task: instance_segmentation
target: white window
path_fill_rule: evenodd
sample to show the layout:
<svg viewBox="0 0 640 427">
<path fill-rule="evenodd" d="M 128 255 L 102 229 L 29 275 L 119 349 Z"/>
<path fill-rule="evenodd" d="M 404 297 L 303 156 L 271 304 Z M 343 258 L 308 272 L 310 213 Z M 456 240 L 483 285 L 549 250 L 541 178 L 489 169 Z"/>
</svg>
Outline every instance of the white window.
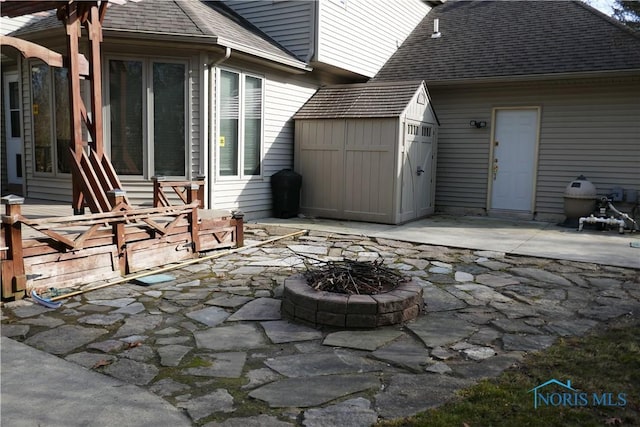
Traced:
<svg viewBox="0 0 640 427">
<path fill-rule="evenodd" d="M 108 60 L 108 81 L 107 96 L 108 114 L 107 129 L 111 160 L 117 173 L 123 175 L 148 177 L 157 176 L 186 177 L 188 161 L 187 139 L 187 83 L 187 63 L 179 61 L 152 59 L 123 59 L 113 58 Z"/>
<path fill-rule="evenodd" d="M 259 77 L 229 70 L 220 70 L 218 76 L 219 87 L 218 94 L 218 112 L 217 177 L 222 178 L 232 178 L 239 179 L 255 177 L 262 175 L 262 167 L 261 163 L 263 146 L 263 79 Z"/>
</svg>

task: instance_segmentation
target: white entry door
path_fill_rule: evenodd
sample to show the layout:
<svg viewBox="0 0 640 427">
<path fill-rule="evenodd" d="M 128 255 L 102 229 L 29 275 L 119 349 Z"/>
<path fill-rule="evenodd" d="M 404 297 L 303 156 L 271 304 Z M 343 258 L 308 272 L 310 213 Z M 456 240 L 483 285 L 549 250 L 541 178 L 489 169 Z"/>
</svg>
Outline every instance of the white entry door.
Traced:
<svg viewBox="0 0 640 427">
<path fill-rule="evenodd" d="M 532 212 L 537 146 L 537 135 L 539 115 L 538 109 L 506 109 L 496 111 L 494 138 L 493 143 L 493 155 L 491 171 L 492 177 L 492 188 L 490 209 L 523 212 Z"/>
<path fill-rule="evenodd" d="M 13 185 L 21 185 L 23 181 L 22 159 L 21 115 L 18 77 L 18 73 L 4 73 L 4 86 L 3 90 L 4 96 L 4 102 L 7 160 L 7 174 L 8 184 Z"/>
</svg>

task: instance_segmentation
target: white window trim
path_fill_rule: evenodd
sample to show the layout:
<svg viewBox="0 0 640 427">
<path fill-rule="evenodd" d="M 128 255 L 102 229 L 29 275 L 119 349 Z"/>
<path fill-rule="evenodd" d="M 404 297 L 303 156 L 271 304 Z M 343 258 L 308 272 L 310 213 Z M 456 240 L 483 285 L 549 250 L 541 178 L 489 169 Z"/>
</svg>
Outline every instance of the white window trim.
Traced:
<svg viewBox="0 0 640 427">
<path fill-rule="evenodd" d="M 265 138 L 264 132 L 265 122 L 265 98 L 266 78 L 262 75 L 231 68 L 222 67 L 218 67 L 216 71 L 216 88 L 215 121 L 216 125 L 215 138 L 215 177 L 216 181 L 224 182 L 237 181 L 262 181 L 264 176 L 264 160 Z M 219 90 L 221 79 L 220 75 L 221 71 L 228 71 L 239 75 L 239 86 L 240 90 L 239 97 L 239 115 L 238 144 L 238 175 L 220 175 L 220 148 L 219 144 L 220 134 L 220 90 Z M 245 77 L 253 77 L 261 80 L 261 108 L 260 112 L 261 116 L 260 137 L 260 175 L 245 175 L 244 170 L 244 111 Z"/>
<path fill-rule="evenodd" d="M 183 64 L 185 68 L 185 133 L 184 137 L 185 143 L 185 176 L 167 176 L 168 178 L 187 179 L 191 176 L 191 135 L 190 131 L 192 114 L 191 101 L 190 96 L 192 85 L 189 60 L 185 58 L 155 56 L 125 55 L 107 55 L 104 60 L 103 69 L 104 82 L 103 89 L 104 115 L 103 121 L 105 125 L 103 130 L 104 136 L 104 147 L 109 156 L 111 155 L 111 129 L 109 124 L 111 117 L 111 104 L 109 96 L 109 60 L 132 61 L 138 61 L 143 63 L 142 83 L 143 87 L 143 114 L 144 120 L 142 132 L 143 146 L 143 173 L 139 175 L 128 175 L 117 173 L 120 177 L 133 181 L 146 181 L 155 175 L 154 168 L 154 153 L 153 106 L 153 64 L 157 62 Z"/>
</svg>

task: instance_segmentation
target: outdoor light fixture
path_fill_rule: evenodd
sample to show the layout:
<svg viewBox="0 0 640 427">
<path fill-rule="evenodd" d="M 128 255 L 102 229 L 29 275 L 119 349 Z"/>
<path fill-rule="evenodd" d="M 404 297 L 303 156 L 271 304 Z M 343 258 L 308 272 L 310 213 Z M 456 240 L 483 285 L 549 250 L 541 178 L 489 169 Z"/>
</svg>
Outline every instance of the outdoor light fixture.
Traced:
<svg viewBox="0 0 640 427">
<path fill-rule="evenodd" d="M 469 124 L 473 127 L 474 126 L 477 128 L 486 128 L 487 125 L 486 121 L 481 121 L 471 120 Z"/>
</svg>

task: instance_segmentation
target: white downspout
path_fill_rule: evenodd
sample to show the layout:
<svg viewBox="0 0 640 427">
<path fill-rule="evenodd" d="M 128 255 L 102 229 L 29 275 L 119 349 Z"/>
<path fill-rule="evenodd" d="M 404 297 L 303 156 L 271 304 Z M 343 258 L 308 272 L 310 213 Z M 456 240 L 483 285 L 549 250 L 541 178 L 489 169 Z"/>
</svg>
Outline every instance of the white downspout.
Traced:
<svg viewBox="0 0 640 427">
<path fill-rule="evenodd" d="M 306 61 L 308 65 L 312 62 L 317 60 L 318 45 L 319 41 L 320 19 L 320 0 L 311 2 L 310 36 L 309 45 L 309 50 Z"/>
<path fill-rule="evenodd" d="M 204 118 L 203 125 L 203 132 L 205 141 L 203 149 L 203 164 L 200 169 L 202 173 L 206 174 L 205 189 L 205 195 L 206 199 L 204 208 L 213 209 L 213 182 L 215 178 L 215 171 L 210 160 L 210 148 L 215 154 L 215 128 L 212 124 L 211 116 L 211 112 L 215 110 L 214 84 L 215 72 L 215 68 L 230 57 L 232 51 L 230 47 L 226 47 L 224 56 L 205 65 L 204 75 L 205 85 L 205 96 L 206 102 L 204 103 L 203 114 Z"/>
</svg>

